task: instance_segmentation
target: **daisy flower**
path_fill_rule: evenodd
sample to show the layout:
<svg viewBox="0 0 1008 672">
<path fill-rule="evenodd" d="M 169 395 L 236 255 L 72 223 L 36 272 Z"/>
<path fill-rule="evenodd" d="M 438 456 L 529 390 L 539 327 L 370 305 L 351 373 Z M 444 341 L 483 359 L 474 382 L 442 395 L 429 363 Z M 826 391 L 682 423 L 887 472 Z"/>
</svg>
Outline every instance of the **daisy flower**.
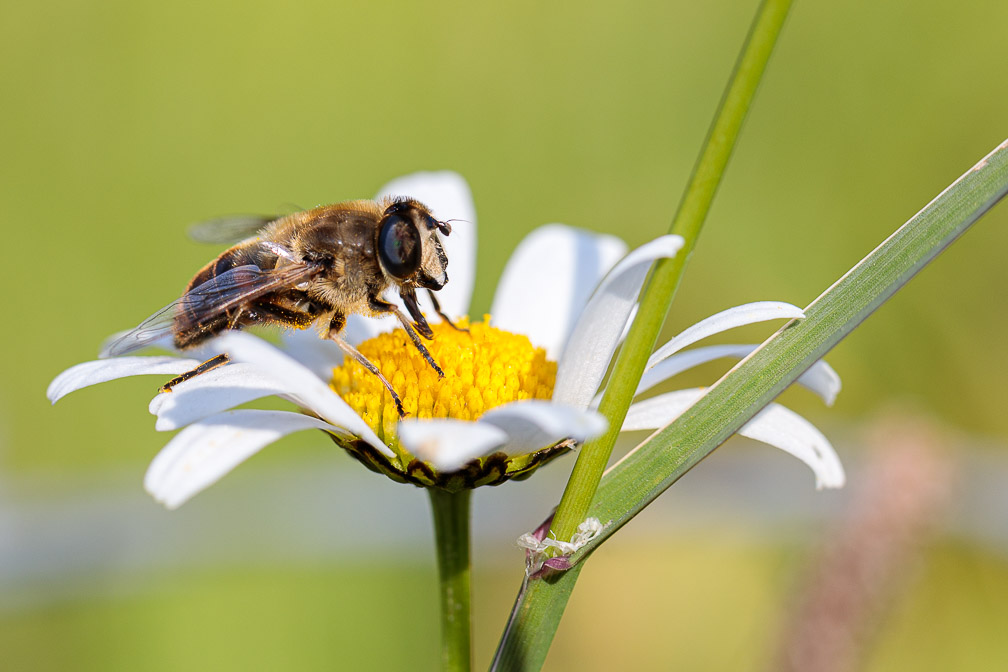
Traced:
<svg viewBox="0 0 1008 672">
<path fill-rule="evenodd" d="M 400 419 L 390 395 L 376 377 L 311 330 L 284 333 L 281 348 L 245 332 L 227 332 L 198 351 L 166 356 L 125 356 L 82 363 L 61 373 L 46 392 L 53 403 L 74 390 L 129 375 L 180 375 L 216 353 L 227 352 L 232 362 L 183 382 L 151 401 L 158 431 L 182 430 L 156 455 L 145 476 L 145 488 L 169 509 L 179 506 L 265 446 L 292 432 L 318 428 L 367 467 L 400 482 L 454 491 L 525 477 L 538 467 L 604 431 L 606 422 L 595 410 L 609 364 L 634 313 L 637 295 L 654 260 L 675 255 L 683 243 L 678 236 L 663 236 L 630 252 L 620 239 L 551 224 L 534 231 L 519 246 L 505 268 L 488 317 L 471 323 L 466 316 L 475 276 L 476 216 L 467 184 L 458 174 L 420 173 L 391 182 L 378 195 L 407 195 L 428 205 L 437 216 L 452 220 L 452 234 L 443 240 L 451 280 L 438 295 L 442 309 L 469 331 L 460 331 L 445 323 L 430 324 L 435 333 L 427 348 L 446 374 L 440 380 L 393 320 L 350 316 L 344 336 L 380 369 L 400 395 L 408 417 Z M 680 350 L 714 333 L 752 322 L 802 317 L 800 309 L 785 303 L 761 302 L 724 311 L 687 329 L 655 352 L 637 390 L 638 394 L 697 364 L 724 357 L 742 357 L 756 346 L 739 345 Z M 829 442 L 810 423 L 782 407 L 771 404 L 739 432 L 787 450 L 811 466 L 820 486 L 836 487 L 843 484 L 843 470 Z M 633 403 L 622 430 L 653 429 L 667 424 L 701 395 L 703 390 L 681 390 Z M 832 369 L 820 361 L 798 381 L 831 403 L 841 384 Z M 257 410 L 237 407 L 271 395 L 294 403 L 301 412 Z"/>
</svg>

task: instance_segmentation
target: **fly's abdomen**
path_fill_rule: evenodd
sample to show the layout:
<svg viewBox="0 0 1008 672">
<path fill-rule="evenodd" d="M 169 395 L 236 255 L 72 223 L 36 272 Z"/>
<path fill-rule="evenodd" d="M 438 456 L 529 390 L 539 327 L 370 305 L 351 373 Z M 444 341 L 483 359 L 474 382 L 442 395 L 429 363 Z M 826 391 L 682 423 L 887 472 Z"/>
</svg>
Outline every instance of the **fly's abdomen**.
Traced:
<svg viewBox="0 0 1008 672">
<path fill-rule="evenodd" d="M 229 328 L 237 327 L 238 319 L 244 309 L 244 303 L 240 299 L 242 284 L 241 277 L 242 271 L 227 273 L 235 268 L 252 265 L 257 268 L 251 270 L 249 280 L 261 273 L 245 246 L 236 246 L 226 251 L 199 271 L 190 282 L 183 299 L 178 305 L 174 319 L 174 344 L 181 349 L 193 347 Z"/>
</svg>

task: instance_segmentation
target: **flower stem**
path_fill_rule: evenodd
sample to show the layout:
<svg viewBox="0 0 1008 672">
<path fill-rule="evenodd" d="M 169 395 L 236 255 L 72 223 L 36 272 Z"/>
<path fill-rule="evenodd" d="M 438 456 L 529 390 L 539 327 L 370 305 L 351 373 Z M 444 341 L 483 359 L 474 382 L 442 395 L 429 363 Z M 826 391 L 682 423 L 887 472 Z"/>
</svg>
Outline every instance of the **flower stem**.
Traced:
<svg viewBox="0 0 1008 672">
<path fill-rule="evenodd" d="M 583 445 L 553 521 L 551 532 L 556 539 L 569 540 L 588 512 L 647 359 L 653 349 L 687 261 L 692 252 L 746 115 L 791 5 L 791 0 L 763 0 L 757 12 L 671 227 L 671 232 L 684 236 L 685 245 L 676 258 L 657 263 L 641 296 L 637 316 L 618 355 L 599 409 L 610 423 L 607 433 Z M 580 564 L 563 574 L 554 582 L 534 581 L 523 587 L 498 649 L 494 669 L 533 671 L 541 668 L 581 568 Z"/>
<path fill-rule="evenodd" d="M 442 670 L 468 672 L 471 668 L 470 579 L 470 502 L 471 490 L 466 489 L 453 493 L 430 487 L 429 492 L 434 526 L 440 589 L 442 648 L 441 656 Z"/>
<path fill-rule="evenodd" d="M 764 0 L 757 13 L 672 224 L 670 232 L 682 235 L 686 245 L 674 258 L 658 261 L 642 292 L 637 315 L 618 355 L 599 409 L 609 422 L 608 432 L 582 446 L 554 519 L 550 533 L 558 539 L 569 540 L 585 517 L 596 491 L 648 357 L 653 350 L 688 259 L 691 254 L 766 66 L 791 4 L 791 0 Z"/>
</svg>

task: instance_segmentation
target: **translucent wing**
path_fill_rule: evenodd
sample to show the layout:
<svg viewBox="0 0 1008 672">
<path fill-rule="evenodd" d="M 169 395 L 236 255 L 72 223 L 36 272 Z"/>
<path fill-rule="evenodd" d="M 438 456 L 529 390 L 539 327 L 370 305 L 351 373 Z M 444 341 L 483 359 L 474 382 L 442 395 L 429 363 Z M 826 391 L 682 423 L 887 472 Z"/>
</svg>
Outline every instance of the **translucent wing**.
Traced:
<svg viewBox="0 0 1008 672">
<path fill-rule="evenodd" d="M 252 264 L 233 268 L 199 285 L 149 317 L 134 329 L 106 343 L 99 356 L 104 358 L 126 354 L 156 342 L 172 333 L 176 316 L 185 315 L 186 321 L 194 326 L 204 323 L 222 315 L 246 302 L 276 291 L 294 286 L 311 278 L 324 269 L 320 264 L 301 264 L 287 266 L 277 270 L 264 270 Z"/>
<path fill-rule="evenodd" d="M 225 216 L 196 223 L 189 227 L 188 231 L 189 237 L 198 242 L 213 244 L 232 244 L 251 237 L 255 235 L 268 224 L 282 217 L 281 215 L 265 215 L 240 214 Z"/>
</svg>

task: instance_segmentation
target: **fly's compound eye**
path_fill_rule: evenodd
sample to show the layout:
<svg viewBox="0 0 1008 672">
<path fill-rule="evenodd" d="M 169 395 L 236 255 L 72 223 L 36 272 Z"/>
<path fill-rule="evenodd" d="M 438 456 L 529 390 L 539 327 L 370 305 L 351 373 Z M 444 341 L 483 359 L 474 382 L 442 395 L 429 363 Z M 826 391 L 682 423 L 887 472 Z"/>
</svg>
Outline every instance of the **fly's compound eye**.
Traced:
<svg viewBox="0 0 1008 672">
<path fill-rule="evenodd" d="M 404 280 L 415 273 L 419 269 L 421 253 L 421 244 L 420 235 L 415 225 L 410 221 L 403 218 L 396 214 L 390 214 L 385 217 L 380 229 L 378 239 L 378 255 L 380 263 L 389 274 L 399 280 Z"/>
</svg>

